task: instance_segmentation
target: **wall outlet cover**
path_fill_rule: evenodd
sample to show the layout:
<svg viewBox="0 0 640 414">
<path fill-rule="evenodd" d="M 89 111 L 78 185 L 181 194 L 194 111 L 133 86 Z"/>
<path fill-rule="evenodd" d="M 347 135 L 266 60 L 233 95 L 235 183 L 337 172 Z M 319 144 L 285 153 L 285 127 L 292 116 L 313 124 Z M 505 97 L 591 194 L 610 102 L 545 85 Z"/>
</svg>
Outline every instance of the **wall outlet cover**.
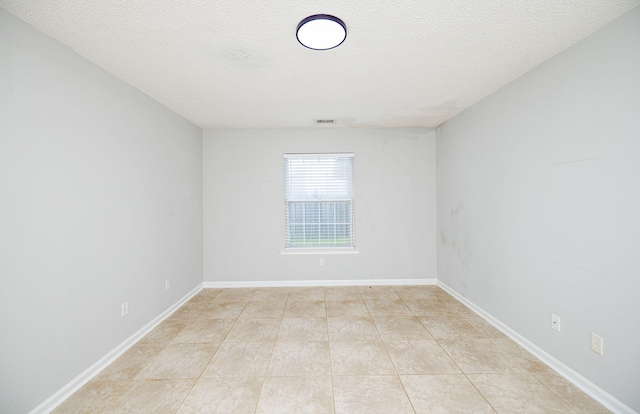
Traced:
<svg viewBox="0 0 640 414">
<path fill-rule="evenodd" d="M 603 355 L 603 338 L 595 333 L 591 333 L 591 350 L 601 355 Z"/>
</svg>

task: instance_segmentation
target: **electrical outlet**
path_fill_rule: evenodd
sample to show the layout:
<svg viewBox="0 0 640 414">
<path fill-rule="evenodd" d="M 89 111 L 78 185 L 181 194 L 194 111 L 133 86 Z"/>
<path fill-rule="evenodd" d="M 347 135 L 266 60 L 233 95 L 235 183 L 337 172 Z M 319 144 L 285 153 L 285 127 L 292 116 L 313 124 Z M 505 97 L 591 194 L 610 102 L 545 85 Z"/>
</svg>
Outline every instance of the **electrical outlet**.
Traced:
<svg viewBox="0 0 640 414">
<path fill-rule="evenodd" d="M 165 290 L 169 290 L 169 289 L 171 285 L 170 283 L 170 279 L 166 279 L 165 284 Z"/>
<path fill-rule="evenodd" d="M 551 328 L 559 332 L 561 331 L 560 318 L 560 317 L 552 313 L 551 316 Z"/>
<path fill-rule="evenodd" d="M 320 265 L 323 266 L 325 265 L 325 258 L 320 258 Z"/>
<path fill-rule="evenodd" d="M 128 302 L 123 302 L 121 306 L 121 316 L 124 317 L 128 314 Z"/>
<path fill-rule="evenodd" d="M 591 333 L 591 350 L 601 355 L 603 355 L 603 338 L 595 333 Z"/>
</svg>

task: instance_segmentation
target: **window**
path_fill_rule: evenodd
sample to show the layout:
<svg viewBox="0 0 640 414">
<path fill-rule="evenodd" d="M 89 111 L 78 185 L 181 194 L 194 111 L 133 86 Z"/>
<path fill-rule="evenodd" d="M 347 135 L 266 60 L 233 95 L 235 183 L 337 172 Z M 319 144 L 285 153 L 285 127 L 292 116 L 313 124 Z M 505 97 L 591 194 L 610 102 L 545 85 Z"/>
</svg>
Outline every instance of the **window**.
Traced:
<svg viewBox="0 0 640 414">
<path fill-rule="evenodd" d="M 285 182 L 285 249 L 354 248 L 354 203 L 353 176 L 354 154 L 284 154 Z"/>
</svg>

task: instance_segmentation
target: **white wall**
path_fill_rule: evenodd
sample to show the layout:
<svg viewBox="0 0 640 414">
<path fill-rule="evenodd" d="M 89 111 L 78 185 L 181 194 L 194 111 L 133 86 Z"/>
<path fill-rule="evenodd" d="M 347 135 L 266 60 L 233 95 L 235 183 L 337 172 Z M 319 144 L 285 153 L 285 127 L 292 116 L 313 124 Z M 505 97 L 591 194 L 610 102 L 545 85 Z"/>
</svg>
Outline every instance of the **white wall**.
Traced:
<svg viewBox="0 0 640 414">
<path fill-rule="evenodd" d="M 119 80 L 0 9 L 0 413 L 22 413 L 34 408 L 202 282 L 202 218 L 201 130 Z M 129 300 L 129 316 L 120 317 L 120 304 Z M 165 293 L 164 280 L 171 277 L 173 287 Z"/>
<path fill-rule="evenodd" d="M 243 282 L 376 279 L 414 279 L 435 278 L 435 132 L 431 129 L 342 129 L 319 127 L 315 129 L 264 130 L 207 130 L 204 136 L 204 282 Z M 354 180 L 355 184 L 355 232 L 357 255 L 326 255 L 324 267 L 319 265 L 319 255 L 280 255 L 284 240 L 284 153 L 313 153 L 317 152 L 355 152 Z"/>
<path fill-rule="evenodd" d="M 640 145 L 640 7 L 627 14 L 444 124 L 438 131 L 438 279 L 630 407 L 640 412 Z M 604 337 L 604 357 L 589 350 L 591 331 Z M 562 333 L 554 332 L 549 325 L 552 311 L 561 317 Z"/>
</svg>

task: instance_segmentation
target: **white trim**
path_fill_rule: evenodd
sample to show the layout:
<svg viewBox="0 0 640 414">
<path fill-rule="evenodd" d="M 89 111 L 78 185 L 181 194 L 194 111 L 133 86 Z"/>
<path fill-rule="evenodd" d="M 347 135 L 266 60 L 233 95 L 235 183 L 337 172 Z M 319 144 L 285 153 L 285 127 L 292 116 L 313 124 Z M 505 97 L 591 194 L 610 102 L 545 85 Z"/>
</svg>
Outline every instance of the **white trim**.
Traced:
<svg viewBox="0 0 640 414">
<path fill-rule="evenodd" d="M 199 284 L 198 286 L 188 293 L 159 315 L 113 349 L 51 396 L 29 412 L 31 414 L 49 413 L 53 410 L 108 366 L 168 317 L 189 300 L 203 289 L 203 284 Z"/>
<path fill-rule="evenodd" d="M 310 157 L 314 158 L 329 157 L 336 157 L 355 158 L 355 153 L 284 153 L 282 157 L 286 159 L 289 158 L 295 159 L 300 158 Z"/>
<path fill-rule="evenodd" d="M 290 281 L 255 281 L 203 282 L 170 307 L 116 347 L 55 393 L 32 410 L 29 414 L 49 413 L 114 361 L 153 329 L 204 288 L 280 287 L 347 286 L 391 286 L 414 285 L 437 285 L 491 324 L 591 397 L 615 413 L 637 414 L 634 410 L 546 352 L 482 309 L 439 280 L 422 278 L 420 279 L 379 279 L 357 280 L 312 280 Z"/>
<path fill-rule="evenodd" d="M 359 254 L 360 250 L 348 248 L 349 249 L 343 249 L 335 248 L 337 249 L 317 248 L 291 248 L 287 249 L 281 249 L 280 252 L 281 255 L 316 255 L 349 254 Z"/>
<path fill-rule="evenodd" d="M 637 412 L 566 365 L 503 323 L 481 308 L 476 305 L 442 282 L 438 280 L 437 285 L 463 304 L 490 323 L 495 327 L 524 348 L 570 382 L 611 411 L 615 413 L 637 414 Z"/>
<path fill-rule="evenodd" d="M 211 282 L 204 282 L 204 288 L 249 288 L 272 287 L 322 287 L 355 286 L 392 286 L 415 285 L 437 285 L 437 279 L 422 279 L 379 279 L 357 280 L 311 280 L 289 281 L 233 281 Z"/>
</svg>

